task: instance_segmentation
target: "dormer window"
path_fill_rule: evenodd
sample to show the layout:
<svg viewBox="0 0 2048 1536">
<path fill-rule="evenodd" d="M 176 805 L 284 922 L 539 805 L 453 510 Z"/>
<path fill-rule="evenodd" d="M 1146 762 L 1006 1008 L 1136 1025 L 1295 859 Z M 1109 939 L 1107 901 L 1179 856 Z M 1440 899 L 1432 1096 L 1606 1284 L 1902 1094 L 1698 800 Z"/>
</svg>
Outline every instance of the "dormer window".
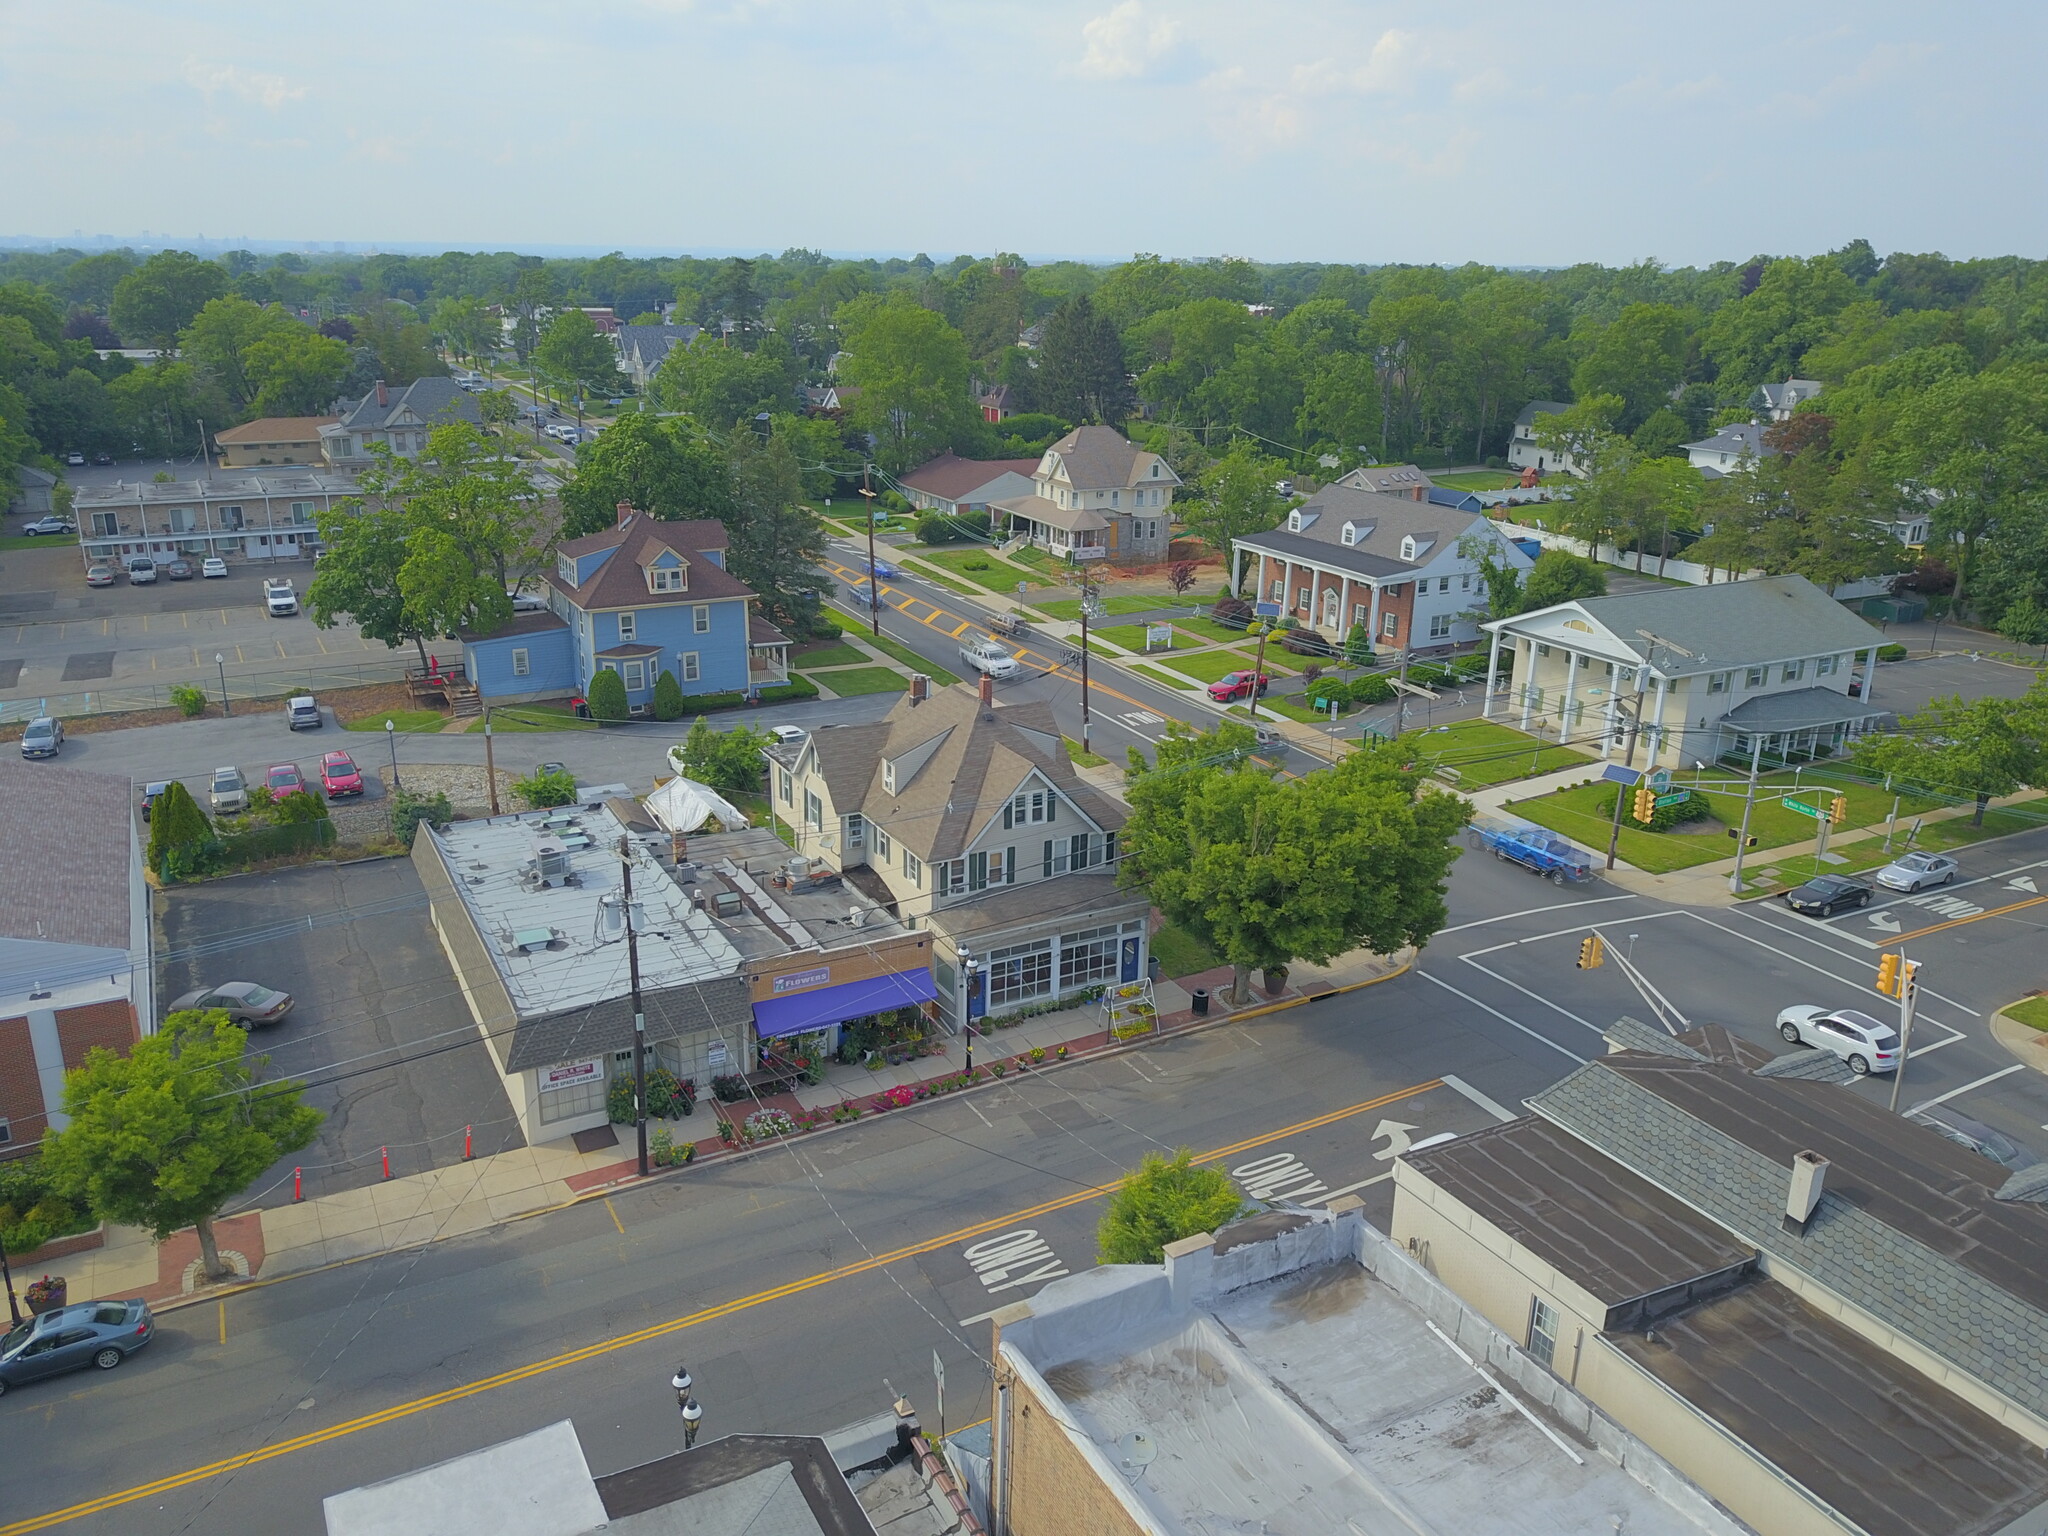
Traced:
<svg viewBox="0 0 2048 1536">
<path fill-rule="evenodd" d="M 649 566 L 646 571 L 648 590 L 655 594 L 686 591 L 686 572 L 679 566 Z"/>
<path fill-rule="evenodd" d="M 1417 554 L 1417 542 L 1412 535 L 1403 537 L 1400 551 L 1401 557 L 1404 561 L 1413 561 Z"/>
<path fill-rule="evenodd" d="M 566 556 L 558 556 L 557 577 L 564 584 L 573 588 L 577 585 L 575 565 L 572 559 Z"/>
<path fill-rule="evenodd" d="M 882 766 L 882 776 L 884 791 L 892 794 L 896 793 L 897 786 L 895 765 L 893 761 L 885 761 Z"/>
<path fill-rule="evenodd" d="M 1290 531 L 1299 532 L 1303 527 L 1301 513 L 1297 510 L 1288 512 L 1288 527 Z"/>
<path fill-rule="evenodd" d="M 1357 524 L 1347 521 L 1343 526 L 1341 532 L 1341 542 L 1345 547 L 1354 546 L 1357 541 Z"/>
</svg>

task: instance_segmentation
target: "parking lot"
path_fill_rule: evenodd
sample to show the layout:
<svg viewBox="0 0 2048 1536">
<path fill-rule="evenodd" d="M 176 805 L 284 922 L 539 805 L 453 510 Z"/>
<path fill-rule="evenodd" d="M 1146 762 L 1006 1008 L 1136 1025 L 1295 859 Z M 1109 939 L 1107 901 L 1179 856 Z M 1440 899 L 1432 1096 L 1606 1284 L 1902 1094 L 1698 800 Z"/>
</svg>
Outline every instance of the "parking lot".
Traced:
<svg viewBox="0 0 2048 1536">
<path fill-rule="evenodd" d="M 377 860 L 349 865 L 316 865 L 168 890 L 155 897 L 160 1009 L 190 990 L 244 979 L 291 992 L 296 1005 L 281 1023 L 252 1036 L 253 1047 L 269 1055 L 268 1077 L 293 1077 L 310 1084 L 305 1100 L 327 1115 L 317 1142 L 254 1181 L 248 1204 L 282 1204 L 292 1199 L 292 1169 L 302 1166 L 307 1197 L 381 1180 L 386 1147 L 393 1176 L 458 1162 L 463 1158 L 465 1127 L 472 1127 L 478 1156 L 524 1145 L 511 1107 L 428 920 L 424 895 L 408 860 Z"/>
</svg>

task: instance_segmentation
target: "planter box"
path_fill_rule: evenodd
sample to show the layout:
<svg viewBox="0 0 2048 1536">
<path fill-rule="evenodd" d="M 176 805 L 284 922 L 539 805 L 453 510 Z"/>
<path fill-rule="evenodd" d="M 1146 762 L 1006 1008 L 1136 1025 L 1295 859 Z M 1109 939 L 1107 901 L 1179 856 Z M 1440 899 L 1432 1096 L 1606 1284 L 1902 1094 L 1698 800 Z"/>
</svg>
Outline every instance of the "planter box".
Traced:
<svg viewBox="0 0 2048 1536">
<path fill-rule="evenodd" d="M 9 1264 L 18 1271 L 25 1270 L 39 1264 L 102 1247 L 105 1242 L 105 1228 L 103 1224 L 90 1231 L 56 1238 L 24 1254 L 9 1253 Z"/>
</svg>

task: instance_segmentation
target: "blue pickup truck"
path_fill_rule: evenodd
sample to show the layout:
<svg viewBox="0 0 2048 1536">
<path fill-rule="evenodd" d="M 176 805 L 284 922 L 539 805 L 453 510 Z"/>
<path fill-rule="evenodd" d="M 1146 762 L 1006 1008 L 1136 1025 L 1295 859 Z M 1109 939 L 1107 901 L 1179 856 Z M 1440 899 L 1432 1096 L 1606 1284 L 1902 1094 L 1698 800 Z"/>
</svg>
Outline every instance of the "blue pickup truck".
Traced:
<svg viewBox="0 0 2048 1536">
<path fill-rule="evenodd" d="M 1554 832 L 1525 823 L 1492 820 L 1475 822 L 1470 829 L 1480 845 L 1488 848 L 1497 859 L 1518 864 L 1559 885 L 1582 882 L 1593 877 L 1592 855 Z"/>
</svg>

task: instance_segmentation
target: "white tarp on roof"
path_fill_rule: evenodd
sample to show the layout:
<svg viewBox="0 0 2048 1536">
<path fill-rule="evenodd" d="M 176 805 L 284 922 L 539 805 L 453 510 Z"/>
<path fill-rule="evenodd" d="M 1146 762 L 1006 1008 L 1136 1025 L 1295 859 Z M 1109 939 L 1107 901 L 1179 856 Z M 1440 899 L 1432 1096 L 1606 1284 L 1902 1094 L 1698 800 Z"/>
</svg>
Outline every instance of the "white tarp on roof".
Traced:
<svg viewBox="0 0 2048 1536">
<path fill-rule="evenodd" d="M 670 833 L 691 833 L 699 830 L 714 816 L 727 831 L 751 825 L 747 815 L 705 784 L 677 776 L 645 796 L 642 803 L 660 826 Z"/>
</svg>

